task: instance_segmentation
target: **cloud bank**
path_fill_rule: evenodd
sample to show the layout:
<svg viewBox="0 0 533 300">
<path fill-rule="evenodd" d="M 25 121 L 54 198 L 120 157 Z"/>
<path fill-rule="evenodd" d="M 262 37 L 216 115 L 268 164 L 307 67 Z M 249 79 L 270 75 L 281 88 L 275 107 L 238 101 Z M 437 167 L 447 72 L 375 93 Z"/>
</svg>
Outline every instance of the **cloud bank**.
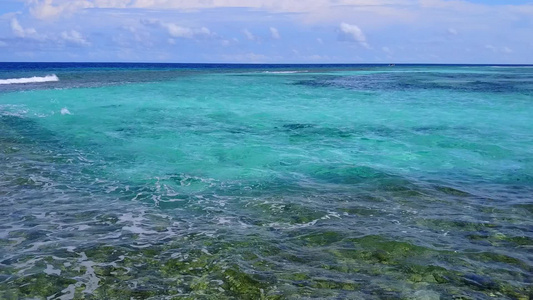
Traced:
<svg viewBox="0 0 533 300">
<path fill-rule="evenodd" d="M 84 60 L 104 60 L 200 62 L 248 61 L 283 62 L 396 62 L 503 63 L 532 62 L 533 44 L 530 37 L 533 30 L 533 5 L 516 0 L 494 2 L 474 0 L 321 0 L 307 1 L 285 0 L 204 0 L 199 1 L 181 0 L 9 0 L 10 5 L 0 7 L 0 42 L 2 60 L 61 60 L 73 58 Z"/>
</svg>

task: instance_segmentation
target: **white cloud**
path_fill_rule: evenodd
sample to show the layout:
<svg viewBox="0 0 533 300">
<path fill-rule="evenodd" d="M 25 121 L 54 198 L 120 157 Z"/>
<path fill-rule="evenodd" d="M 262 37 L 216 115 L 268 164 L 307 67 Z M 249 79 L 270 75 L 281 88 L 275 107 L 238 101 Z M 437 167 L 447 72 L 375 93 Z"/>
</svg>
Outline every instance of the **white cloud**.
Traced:
<svg viewBox="0 0 533 300">
<path fill-rule="evenodd" d="M 274 39 L 280 39 L 281 37 L 279 33 L 278 29 L 274 28 L 275 27 L 270 27 L 271 37 Z"/>
<path fill-rule="evenodd" d="M 94 0 L 95 6 L 100 7 L 105 7 L 120 8 L 124 8 L 131 4 L 132 1 L 130 0 Z"/>
<path fill-rule="evenodd" d="M 8 13 L 0 14 L 0 21 L 5 21 L 3 20 L 9 21 L 14 18 L 17 18 L 15 17 L 21 13 L 15 12 L 6 12 Z"/>
<path fill-rule="evenodd" d="M 13 18 L 11 21 L 11 27 L 14 34 L 19 37 L 25 37 L 26 33 L 25 31 L 19 23 L 17 19 Z"/>
<path fill-rule="evenodd" d="M 208 28 L 204 27 L 197 28 L 187 27 L 182 26 L 172 23 L 162 22 L 158 20 L 141 20 L 141 24 L 149 26 L 155 26 L 163 28 L 168 32 L 168 34 L 174 38 L 179 38 L 194 39 L 211 36 L 212 34 Z"/>
<path fill-rule="evenodd" d="M 245 8 L 276 13 L 296 13 L 310 21 L 321 20 L 334 17 L 340 12 L 344 12 L 348 16 L 353 14 L 353 8 L 361 8 L 363 12 L 384 10 L 385 14 L 391 16 L 403 14 L 401 10 L 395 9 L 391 12 L 392 7 L 397 6 L 417 5 L 419 0 L 316 0 L 312 1 L 278 0 L 205 0 L 201 1 L 179 0 L 25 0 L 29 6 L 32 15 L 37 18 L 45 20 L 52 20 L 62 16 L 69 16 L 76 12 L 86 9 L 105 8 L 119 8 L 165 10 L 195 11 L 203 9 L 224 8 Z"/>
<path fill-rule="evenodd" d="M 318 20 L 333 19 L 340 11 L 350 16 L 353 12 L 350 8 L 359 7 L 366 11 L 383 9 L 390 10 L 392 6 L 399 5 L 416 4 L 418 0 L 316 0 L 312 1 L 276 0 L 204 0 L 200 1 L 180 0 L 20 0 L 26 2 L 32 15 L 40 20 L 54 20 L 61 17 L 70 16 L 78 12 L 88 9 L 103 9 L 107 8 L 122 9 L 140 9 L 161 10 L 197 11 L 202 9 L 225 8 L 245 8 L 272 13 L 297 13 L 294 17 L 313 22 Z M 392 13 L 387 15 L 400 15 L 402 11 L 396 10 Z"/>
<path fill-rule="evenodd" d="M 397 4 L 403 4 L 416 2 L 416 0 L 316 0 L 312 1 L 276 0 L 220 0 L 198 1 L 157 0 L 135 0 L 128 6 L 139 8 L 177 9 L 181 9 L 185 10 L 190 9 L 215 8 L 225 7 L 228 8 L 246 8 L 263 9 L 271 11 L 284 12 L 303 12 L 316 11 L 321 8 L 325 8 L 335 5 L 341 6 L 346 5 L 375 6 Z"/>
<path fill-rule="evenodd" d="M 20 38 L 35 40 L 41 42 L 49 42 L 58 43 L 65 42 L 81 46 L 88 46 L 92 45 L 82 36 L 82 34 L 75 30 L 64 31 L 59 34 L 55 33 L 52 33 L 44 35 L 40 34 L 33 28 L 24 28 L 15 17 L 11 21 L 11 28 L 14 35 Z"/>
<path fill-rule="evenodd" d="M 272 61 L 277 61 L 281 59 L 281 57 L 277 56 L 268 56 L 263 54 L 259 54 L 252 52 L 248 52 L 250 53 L 237 54 L 221 55 L 221 59 L 224 61 L 235 62 L 260 63 L 262 63 Z"/>
<path fill-rule="evenodd" d="M 255 35 L 251 33 L 248 29 L 244 29 L 242 32 L 247 39 L 253 41 L 257 39 Z"/>
<path fill-rule="evenodd" d="M 169 34 L 174 37 L 181 38 L 191 38 L 194 36 L 194 32 L 191 28 L 179 26 L 175 24 L 171 23 L 164 23 L 166 24 L 162 24 L 168 31 Z"/>
<path fill-rule="evenodd" d="M 84 9 L 93 8 L 123 8 L 134 7 L 132 4 L 133 0 L 25 0 L 30 6 L 30 11 L 33 16 L 39 19 L 54 19 L 63 16 L 72 14 Z M 155 5 L 160 1 L 150 1 Z"/>
<path fill-rule="evenodd" d="M 305 61 L 314 61 L 312 62 L 319 61 L 327 61 L 331 60 L 329 56 L 320 55 L 316 54 L 312 54 L 314 55 L 304 56 L 303 55 L 302 60 Z"/>
<path fill-rule="evenodd" d="M 485 48 L 494 52 L 497 52 L 497 48 L 492 45 L 485 45 Z"/>
<path fill-rule="evenodd" d="M 500 53 L 509 54 L 514 52 L 512 49 L 506 46 L 501 48 L 499 48 L 495 46 L 488 44 L 490 45 L 485 45 L 485 48 L 495 53 Z"/>
<path fill-rule="evenodd" d="M 25 42 L 32 49 L 43 49 L 41 56 L 48 55 L 46 50 L 75 45 L 102 45 L 101 53 L 118 50 L 108 47 L 110 41 L 121 39 L 127 47 L 139 52 L 146 51 L 144 45 L 152 42 L 152 51 L 168 52 L 173 57 L 181 56 L 219 55 L 237 52 L 239 48 L 232 39 L 236 35 L 244 48 L 242 54 L 257 50 L 271 58 L 273 54 L 288 55 L 285 59 L 292 59 L 290 48 L 295 47 L 303 56 L 313 54 L 319 49 L 321 56 L 342 56 L 339 60 L 351 59 L 357 47 L 366 60 L 374 54 L 382 58 L 393 55 L 395 59 L 415 59 L 414 50 L 402 50 L 401 46 L 416 48 L 419 53 L 437 53 L 445 60 L 460 62 L 477 62 L 502 59 L 529 61 L 526 54 L 532 49 L 528 37 L 532 27 L 533 5 L 519 5 L 517 0 L 499 4 L 469 0 L 320 0 L 306 1 L 284 0 L 32 0 L 11 0 L 16 1 L 26 1 L 26 7 L 20 11 L 0 16 L 7 30 L 6 38 L 0 40 L 11 44 L 9 37 L 15 38 L 13 45 L 23 47 Z M 187 43 L 187 47 L 178 52 L 169 45 L 183 43 L 185 39 L 203 41 L 199 43 Z M 289 42 L 285 48 L 273 47 L 259 47 L 261 43 L 269 40 L 276 44 Z M 152 18 L 160 21 L 147 26 L 139 24 L 139 18 Z M 330 44 L 337 37 L 346 42 L 342 48 Z M 46 20 L 56 20 L 56 24 L 35 19 L 31 16 Z M 460 50 L 469 47 L 473 50 L 470 54 Z M 101 33 L 88 35 L 91 31 Z M 79 34 L 71 33 L 74 28 Z M 212 8 L 226 8 L 218 11 Z"/>
<path fill-rule="evenodd" d="M 358 43 L 365 48 L 370 49 L 370 47 L 366 40 L 366 37 L 362 30 L 357 26 L 346 23 L 341 23 L 340 26 L 340 33 L 341 31 L 340 39 L 343 40 L 354 41 Z"/>
<path fill-rule="evenodd" d="M 231 39 L 224 39 L 220 41 L 221 45 L 225 47 L 226 47 L 238 44 L 239 42 L 239 40 L 235 38 Z"/>
<path fill-rule="evenodd" d="M 129 9 L 128 13 L 155 13 L 162 10 L 177 10 L 182 12 L 199 11 L 204 9 L 223 8 L 250 9 L 256 12 L 279 13 L 291 13 L 288 18 L 293 18 L 306 24 L 317 23 L 335 24 L 342 20 L 357 20 L 359 26 L 367 28 L 373 28 L 385 25 L 408 24 L 415 26 L 424 23 L 426 27 L 447 24 L 464 24 L 464 28 L 470 29 L 483 26 L 487 27 L 489 22 L 497 20 L 509 24 L 518 20 L 533 17 L 533 5 L 529 4 L 503 4 L 498 5 L 464 0 L 319 0 L 307 1 L 285 0 L 202 0 L 198 1 L 186 0 L 19 0 L 26 2 L 29 9 L 34 17 L 41 19 L 53 20 L 63 16 L 68 16 L 87 9 Z M 449 36 L 454 35 L 453 30 L 448 32 Z"/>
<path fill-rule="evenodd" d="M 11 28 L 13 33 L 18 37 L 27 38 L 25 37 L 29 37 L 38 38 L 37 33 L 35 29 L 33 28 L 23 28 L 15 17 L 11 21 Z"/>
<path fill-rule="evenodd" d="M 137 49 L 142 48 L 150 48 L 154 46 L 154 40 L 152 36 L 149 31 L 143 27 L 139 27 L 132 23 L 131 25 L 121 26 L 119 32 L 113 35 L 112 39 L 119 47 Z"/>
<path fill-rule="evenodd" d="M 90 1 L 82 0 L 61 1 L 47 0 L 28 0 L 34 6 L 31 6 L 30 11 L 33 16 L 39 19 L 53 19 L 61 16 L 62 15 L 69 15 L 75 12 L 86 8 L 90 8 L 95 7 L 95 3 Z"/>
<path fill-rule="evenodd" d="M 183 27 L 175 24 L 173 23 L 162 23 L 162 26 L 167 29 L 168 33 L 173 37 L 180 38 L 186 38 L 191 39 L 195 37 L 196 36 L 207 36 L 211 34 L 210 30 L 206 27 L 196 28 Z"/>
<path fill-rule="evenodd" d="M 74 30 L 69 30 L 71 31 L 63 31 L 60 36 L 64 41 L 77 45 L 82 46 L 89 46 L 91 45 L 79 32 Z"/>
</svg>

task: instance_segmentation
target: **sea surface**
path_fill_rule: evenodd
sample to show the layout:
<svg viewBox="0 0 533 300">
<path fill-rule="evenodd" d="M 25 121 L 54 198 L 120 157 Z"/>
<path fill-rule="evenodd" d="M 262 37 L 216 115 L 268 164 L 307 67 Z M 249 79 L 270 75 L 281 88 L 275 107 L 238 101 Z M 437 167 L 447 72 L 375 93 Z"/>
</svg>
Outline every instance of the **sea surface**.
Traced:
<svg viewBox="0 0 533 300">
<path fill-rule="evenodd" d="M 533 292 L 533 66 L 395 65 L 264 65 L 0 63 L 0 299 L 426 299 L 531 299 Z"/>
</svg>

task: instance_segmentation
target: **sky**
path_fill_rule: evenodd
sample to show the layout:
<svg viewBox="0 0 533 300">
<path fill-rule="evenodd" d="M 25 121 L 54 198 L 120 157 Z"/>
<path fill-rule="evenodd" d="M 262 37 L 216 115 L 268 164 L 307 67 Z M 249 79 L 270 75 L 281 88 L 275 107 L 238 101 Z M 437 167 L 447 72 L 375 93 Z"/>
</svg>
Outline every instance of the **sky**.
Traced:
<svg viewBox="0 0 533 300">
<path fill-rule="evenodd" d="M 0 0 L 0 61 L 141 62 L 218 63 L 408 63 L 533 64 L 533 1 L 501 0 L 246 0 Z"/>
</svg>

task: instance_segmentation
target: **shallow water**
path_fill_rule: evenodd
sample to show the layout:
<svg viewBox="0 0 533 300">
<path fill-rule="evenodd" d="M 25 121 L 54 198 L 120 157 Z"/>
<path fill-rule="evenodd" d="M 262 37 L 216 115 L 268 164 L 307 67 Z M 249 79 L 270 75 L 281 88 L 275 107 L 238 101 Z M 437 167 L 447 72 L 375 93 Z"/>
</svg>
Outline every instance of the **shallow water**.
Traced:
<svg viewBox="0 0 533 300">
<path fill-rule="evenodd" d="M 43 77 L 54 73 L 60 81 L 0 85 L 0 298 L 99 299 L 171 299 L 175 298 L 316 299 L 527 299 L 532 296 L 533 253 L 533 68 L 477 66 L 312 66 L 61 64 L 0 64 L 0 79 Z"/>
</svg>

